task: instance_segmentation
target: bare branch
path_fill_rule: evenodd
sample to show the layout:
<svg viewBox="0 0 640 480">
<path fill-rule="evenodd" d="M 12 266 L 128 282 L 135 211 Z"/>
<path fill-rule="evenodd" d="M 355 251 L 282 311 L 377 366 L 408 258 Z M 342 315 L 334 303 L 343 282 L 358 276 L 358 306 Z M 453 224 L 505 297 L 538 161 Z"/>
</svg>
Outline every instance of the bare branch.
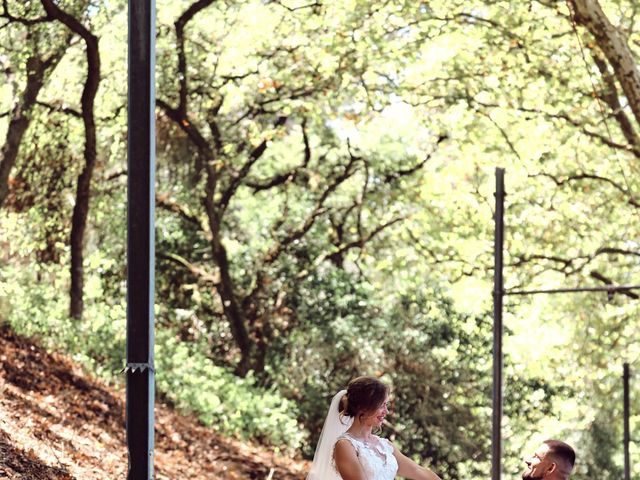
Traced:
<svg viewBox="0 0 640 480">
<path fill-rule="evenodd" d="M 607 285 L 614 285 L 614 281 L 597 271 L 591 271 L 589 275 L 593 278 Z M 616 293 L 620 293 L 621 294 L 629 297 L 636 300 L 640 298 L 639 295 L 630 290 L 620 290 L 616 292 L 608 292 L 609 301 L 611 301 Z"/>
<path fill-rule="evenodd" d="M 636 208 L 640 208 L 640 201 L 634 198 L 628 190 L 618 183 L 609 178 L 594 174 L 589 174 L 585 173 L 568 175 L 561 179 L 549 173 L 542 172 L 537 174 L 529 175 L 530 178 L 543 177 L 551 179 L 556 185 L 561 186 L 571 182 L 586 180 L 592 180 L 604 182 L 612 186 L 627 197 L 630 205 Z"/>
<path fill-rule="evenodd" d="M 185 207 L 174 200 L 170 198 L 168 194 L 156 193 L 156 205 L 161 208 L 170 212 L 177 214 L 186 221 L 198 227 L 198 229 L 204 232 L 207 230 L 199 218 Z"/>
<path fill-rule="evenodd" d="M 272 2 L 284 8 L 290 12 L 294 12 L 300 10 L 310 8 L 317 9 L 322 7 L 322 3 L 318 1 L 304 5 L 293 7 L 287 6 L 284 0 L 272 0 Z"/>
<path fill-rule="evenodd" d="M 516 260 L 508 266 L 518 267 L 525 264 L 542 260 L 551 264 L 551 266 L 544 270 L 552 270 L 567 276 L 572 275 L 579 274 L 600 255 L 611 255 L 640 256 L 640 252 L 610 247 L 601 247 L 592 254 L 579 255 L 569 258 L 552 255 L 539 254 L 525 255 L 511 255 Z M 600 277 L 595 276 L 593 271 L 589 275 L 602 281 L 605 277 L 600 274 Z M 610 280 L 607 284 L 614 284 Z"/>
<path fill-rule="evenodd" d="M 198 279 L 206 283 L 210 283 L 214 285 L 218 284 L 220 280 L 219 275 L 213 274 L 190 262 L 185 258 L 173 253 L 168 253 L 160 251 L 156 253 L 157 258 L 170 261 L 185 268 Z"/>
<path fill-rule="evenodd" d="M 196 14 L 213 3 L 216 0 L 198 0 L 189 7 L 178 19 L 174 24 L 176 33 L 177 44 L 178 66 L 179 94 L 179 101 L 177 109 L 181 117 L 186 117 L 187 111 L 188 87 L 187 64 L 186 60 L 184 31 L 187 24 Z"/>
<path fill-rule="evenodd" d="M 12 23 L 19 23 L 26 26 L 32 26 L 37 24 L 44 23 L 52 21 L 52 17 L 49 15 L 35 18 L 31 19 L 29 18 L 17 17 L 13 15 L 9 12 L 8 1 L 6 0 L 2 0 L 2 5 L 3 9 L 0 14 L 0 18 L 4 18 L 8 20 L 7 24 Z"/>
<path fill-rule="evenodd" d="M 106 182 L 111 181 L 122 176 L 128 176 L 128 171 L 125 167 L 125 169 L 120 169 L 113 171 L 112 171 L 105 176 L 103 177 Z"/>
<path fill-rule="evenodd" d="M 443 264 L 456 264 L 460 265 L 460 273 L 449 280 L 454 283 L 465 277 L 470 277 L 479 272 L 485 273 L 490 271 L 494 267 L 485 265 L 481 262 L 477 262 L 471 263 L 455 253 L 447 252 L 437 252 L 424 243 L 422 239 L 408 227 L 407 232 L 413 243 L 417 248 L 416 252 L 432 264 L 436 265 Z"/>
<path fill-rule="evenodd" d="M 423 160 L 412 167 L 405 169 L 400 169 L 393 172 L 384 176 L 384 183 L 389 183 L 394 181 L 402 177 L 410 176 L 422 168 L 431 158 L 434 152 L 432 150 Z M 445 140 L 448 139 L 448 135 L 440 135 L 437 140 L 435 144 L 436 146 Z"/>
<path fill-rule="evenodd" d="M 323 256 L 337 264 L 341 264 L 341 260 L 345 253 L 355 248 L 362 249 L 370 241 L 381 232 L 395 224 L 405 220 L 407 216 L 401 216 L 381 224 L 368 233 L 356 239 L 344 244 L 338 246 L 336 250 Z"/>
<path fill-rule="evenodd" d="M 246 181 L 245 184 L 254 190 L 254 193 L 260 191 L 267 190 L 283 184 L 287 182 L 294 182 L 299 172 L 308 166 L 312 155 L 308 135 L 306 129 L 306 119 L 304 119 L 301 125 L 302 129 L 304 148 L 304 156 L 302 164 L 288 171 L 275 176 L 269 180 L 264 181 Z"/>
<path fill-rule="evenodd" d="M 493 117 L 487 112 L 480 110 L 476 108 L 475 110 L 479 113 L 487 118 L 498 130 L 504 139 L 507 144 L 509 148 L 518 160 L 522 160 L 522 159 L 514 144 L 510 139 L 508 134 L 505 129 L 501 127 Z"/>
<path fill-rule="evenodd" d="M 76 118 L 82 118 L 82 114 L 81 112 L 70 107 L 64 106 L 64 104 L 62 103 L 53 104 L 46 102 L 41 101 L 37 101 L 36 104 L 45 108 L 53 112 L 59 112 L 67 114 Z"/>
<path fill-rule="evenodd" d="M 603 144 L 612 148 L 633 154 L 635 157 L 640 158 L 640 148 L 633 145 L 619 143 L 612 140 L 606 135 L 595 132 L 586 127 L 586 123 L 580 121 L 563 112 L 559 113 L 553 113 L 538 109 L 516 106 L 515 110 L 525 113 L 530 113 L 540 115 L 548 119 L 556 119 L 564 121 L 575 127 L 579 128 L 582 133 L 601 142 Z M 499 104 L 491 104 L 480 102 L 475 99 L 466 99 L 469 101 L 487 108 L 499 108 Z"/>
<path fill-rule="evenodd" d="M 623 249 L 612 247 L 601 247 L 594 253 L 594 257 L 599 255 L 606 254 L 611 254 L 629 256 L 636 256 L 640 257 L 640 251 L 635 251 Z"/>
<path fill-rule="evenodd" d="M 244 181 L 253 166 L 262 156 L 266 150 L 268 145 L 268 140 L 264 139 L 259 145 L 255 147 L 249 155 L 248 159 L 237 173 L 233 175 L 231 182 L 222 194 L 219 204 L 221 213 L 225 211 L 232 197 L 235 193 L 240 184 Z M 284 116 L 280 116 L 274 123 L 274 129 L 283 126 L 286 122 L 288 117 Z"/>
<path fill-rule="evenodd" d="M 321 194 L 316 203 L 315 207 L 311 213 L 306 219 L 301 226 L 291 231 L 278 243 L 271 249 L 265 257 L 265 263 L 270 264 L 274 262 L 293 242 L 303 237 L 311 228 L 319 217 L 326 212 L 324 204 L 328 197 L 343 183 L 355 173 L 355 164 L 358 159 L 357 157 L 351 156 L 350 160 L 343 170 L 342 173 L 335 178 L 333 180 Z"/>
<path fill-rule="evenodd" d="M 524 255 L 512 254 L 511 256 L 516 260 L 508 264 L 511 267 L 520 267 L 525 264 L 540 260 L 555 263 L 562 265 L 562 268 L 552 268 L 552 270 L 566 274 L 570 271 L 575 272 L 578 270 L 574 267 L 574 263 L 580 258 L 583 259 L 587 257 L 570 258 L 566 258 L 555 255 L 534 254 L 530 255 Z"/>
</svg>

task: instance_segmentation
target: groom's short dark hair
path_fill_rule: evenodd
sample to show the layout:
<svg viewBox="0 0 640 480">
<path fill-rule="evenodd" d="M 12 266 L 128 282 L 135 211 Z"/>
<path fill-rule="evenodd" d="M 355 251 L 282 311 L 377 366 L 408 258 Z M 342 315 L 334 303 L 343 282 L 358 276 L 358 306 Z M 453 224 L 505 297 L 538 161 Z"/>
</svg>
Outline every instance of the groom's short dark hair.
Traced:
<svg viewBox="0 0 640 480">
<path fill-rule="evenodd" d="M 574 466 L 576 456 L 575 452 L 571 446 L 564 442 L 557 440 L 550 439 L 543 442 L 549 447 L 549 453 L 565 461 L 572 467 Z"/>
</svg>

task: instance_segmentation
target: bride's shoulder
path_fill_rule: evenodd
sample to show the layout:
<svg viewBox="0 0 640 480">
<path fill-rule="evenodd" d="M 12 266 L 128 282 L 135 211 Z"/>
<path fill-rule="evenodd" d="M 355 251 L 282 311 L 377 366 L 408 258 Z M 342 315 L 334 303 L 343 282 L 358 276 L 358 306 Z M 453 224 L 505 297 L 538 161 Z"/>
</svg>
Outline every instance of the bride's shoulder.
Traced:
<svg viewBox="0 0 640 480">
<path fill-rule="evenodd" d="M 338 437 L 338 439 L 334 445 L 333 454 L 334 461 L 340 458 L 350 457 L 355 454 L 356 456 L 360 456 L 360 449 L 358 443 L 353 441 L 353 438 L 347 435 L 342 435 Z"/>
<path fill-rule="evenodd" d="M 358 442 L 358 440 L 347 433 L 343 433 L 337 438 L 335 446 L 339 445 L 337 444 L 351 445 L 355 447 Z"/>
</svg>

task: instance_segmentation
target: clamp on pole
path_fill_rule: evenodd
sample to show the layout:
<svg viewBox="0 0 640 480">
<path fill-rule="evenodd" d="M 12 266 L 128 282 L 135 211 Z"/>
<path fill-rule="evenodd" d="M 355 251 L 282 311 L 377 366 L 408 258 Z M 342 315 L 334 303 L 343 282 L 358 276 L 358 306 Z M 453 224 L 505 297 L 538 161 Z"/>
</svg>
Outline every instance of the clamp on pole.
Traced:
<svg viewBox="0 0 640 480">
<path fill-rule="evenodd" d="M 150 372 L 155 373 L 155 369 L 153 365 L 149 363 L 127 363 L 125 367 L 119 373 L 125 373 L 129 372 L 135 373 L 138 369 L 141 373 L 148 369 Z"/>
</svg>

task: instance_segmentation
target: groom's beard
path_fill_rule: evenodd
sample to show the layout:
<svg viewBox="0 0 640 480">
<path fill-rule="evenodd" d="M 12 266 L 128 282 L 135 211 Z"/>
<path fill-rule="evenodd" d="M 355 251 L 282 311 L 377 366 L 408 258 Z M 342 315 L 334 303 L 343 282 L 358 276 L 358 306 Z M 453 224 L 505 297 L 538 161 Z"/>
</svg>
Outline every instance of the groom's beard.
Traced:
<svg viewBox="0 0 640 480">
<path fill-rule="evenodd" d="M 525 480 L 543 480 L 544 477 L 541 475 L 535 475 L 530 472 L 527 471 L 522 474 L 522 479 Z"/>
</svg>

